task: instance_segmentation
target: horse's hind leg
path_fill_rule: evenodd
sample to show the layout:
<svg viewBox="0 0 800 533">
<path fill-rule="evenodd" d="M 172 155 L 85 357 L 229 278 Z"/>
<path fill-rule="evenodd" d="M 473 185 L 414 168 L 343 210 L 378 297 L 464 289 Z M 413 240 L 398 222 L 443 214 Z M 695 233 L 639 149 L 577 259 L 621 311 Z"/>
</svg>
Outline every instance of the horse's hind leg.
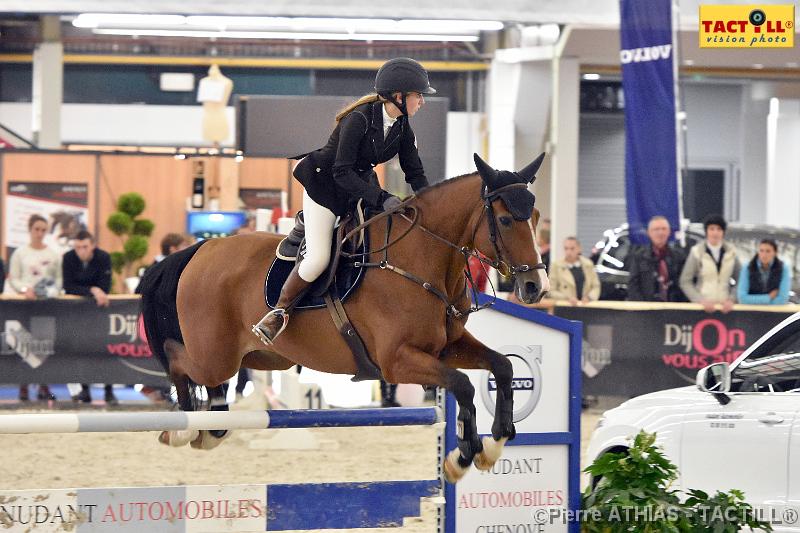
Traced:
<svg viewBox="0 0 800 533">
<path fill-rule="evenodd" d="M 191 392 L 192 383 L 182 368 L 182 362 L 185 358 L 186 349 L 182 344 L 169 338 L 164 344 L 164 348 L 170 363 L 170 378 L 176 389 L 179 407 L 184 411 L 188 412 L 196 410 L 194 404 Z M 175 447 L 179 447 L 188 444 L 198 438 L 199 434 L 198 430 L 173 430 L 161 432 L 158 439 L 163 444 Z"/>
<path fill-rule="evenodd" d="M 176 392 L 181 410 L 188 412 L 195 411 L 196 407 L 191 391 L 193 384 L 182 366 L 188 360 L 185 345 L 169 338 L 163 345 L 168 358 L 170 367 L 170 377 L 176 388 Z M 204 449 L 211 449 L 217 446 L 230 435 L 230 431 L 222 430 L 175 430 L 160 432 L 159 441 L 164 444 L 175 447 L 183 446 L 190 443 L 193 448 Z M 223 386 L 208 387 L 210 410 L 228 410 Z"/>
<path fill-rule="evenodd" d="M 462 478 L 473 461 L 474 457 L 482 451 L 482 444 L 477 431 L 475 406 L 473 402 L 475 389 L 465 374 L 447 366 L 432 355 L 410 345 L 403 345 L 398 349 L 395 357 L 388 368 L 383 368 L 386 380 L 393 383 L 414 383 L 424 385 L 438 385 L 453 393 L 459 406 L 457 438 L 458 447 L 450 452 L 444 462 L 444 473 L 447 481 L 454 483 Z"/>
<path fill-rule="evenodd" d="M 192 448 L 209 450 L 218 446 L 224 440 L 230 436 L 231 430 L 201 430 L 196 438 L 191 443 Z M 229 407 L 226 401 L 225 389 L 223 385 L 207 388 L 209 399 L 209 410 L 214 411 L 228 411 Z"/>
<path fill-rule="evenodd" d="M 514 438 L 516 432 L 513 422 L 513 367 L 507 356 L 488 348 L 466 331 L 462 337 L 446 347 L 443 353 L 444 363 L 451 367 L 489 370 L 494 375 L 497 389 L 497 394 L 494 420 L 492 426 L 492 438 L 484 437 L 483 442 L 483 449 L 475 458 L 475 466 L 481 470 L 489 470 L 500 457 L 506 441 Z"/>
</svg>

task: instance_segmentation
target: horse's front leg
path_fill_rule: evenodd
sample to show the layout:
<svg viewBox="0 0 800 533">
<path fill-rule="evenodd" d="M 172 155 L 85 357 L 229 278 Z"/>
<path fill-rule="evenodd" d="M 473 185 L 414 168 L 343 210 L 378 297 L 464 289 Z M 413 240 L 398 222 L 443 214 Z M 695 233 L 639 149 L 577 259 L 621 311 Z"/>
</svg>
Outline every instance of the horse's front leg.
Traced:
<svg viewBox="0 0 800 533">
<path fill-rule="evenodd" d="M 515 437 L 516 432 L 513 422 L 513 367 L 507 356 L 487 347 L 465 331 L 460 338 L 447 346 L 443 352 L 443 360 L 446 365 L 456 368 L 489 370 L 494 376 L 497 390 L 495 413 L 492 428 L 492 438 L 484 437 L 483 442 L 483 451 L 476 456 L 474 465 L 481 470 L 489 470 L 501 456 L 503 448 L 507 440 L 511 440 Z"/>
<path fill-rule="evenodd" d="M 476 409 L 474 403 L 474 388 L 469 379 L 465 374 L 443 364 L 436 356 L 408 344 L 404 344 L 398 348 L 395 355 L 388 364 L 383 365 L 384 376 L 389 383 L 410 383 L 443 387 L 454 395 L 459 406 L 457 434 L 458 447 L 448 453 L 443 465 L 446 481 L 454 483 L 462 478 L 472 463 L 476 455 L 482 452 L 482 444 L 477 431 L 476 418 Z"/>
</svg>

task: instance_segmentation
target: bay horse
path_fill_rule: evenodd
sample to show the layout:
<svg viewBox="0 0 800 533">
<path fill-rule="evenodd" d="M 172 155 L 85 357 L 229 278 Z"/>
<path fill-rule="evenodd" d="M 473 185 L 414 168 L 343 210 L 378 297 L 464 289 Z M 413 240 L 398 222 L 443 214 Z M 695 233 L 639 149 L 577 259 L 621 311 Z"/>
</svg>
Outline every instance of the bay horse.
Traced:
<svg viewBox="0 0 800 533">
<path fill-rule="evenodd" d="M 474 154 L 478 171 L 424 188 L 406 204 L 417 208 L 418 224 L 408 232 L 409 220 L 394 212 L 390 238 L 408 233 L 388 249 L 388 256 L 371 252 L 370 263 L 388 262 L 430 284 L 428 289 L 388 268 L 369 268 L 360 286 L 345 304 L 349 318 L 362 338 L 370 356 L 388 382 L 440 386 L 453 393 L 458 403 L 458 447 L 449 453 L 444 464 L 447 481 L 456 482 L 473 462 L 481 469 L 489 469 L 500 456 L 504 443 L 515 436 L 513 421 L 512 365 L 507 357 L 485 346 L 464 329 L 472 305 L 466 286 L 465 259 L 480 252 L 484 260 L 515 279 L 516 295 L 525 303 L 538 302 L 550 286 L 534 239 L 539 213 L 528 189 L 545 154 L 519 172 L 496 171 Z M 355 374 L 357 369 L 353 355 L 324 308 L 294 311 L 285 331 L 267 348 L 249 329 L 264 314 L 264 278 L 283 236 L 261 232 L 205 241 L 171 255 L 149 270 L 141 282 L 142 316 L 148 342 L 176 386 L 180 408 L 193 411 L 190 383 L 211 387 L 211 408 L 224 409 L 220 386 L 242 367 L 260 370 L 285 370 L 296 364 L 327 373 Z M 494 373 L 498 392 L 491 437 L 481 440 L 477 432 L 474 389 L 467 375 L 456 369 L 484 369 Z M 192 433 L 166 432 L 159 438 L 166 444 L 211 448 L 230 432 L 201 431 Z M 385 242 L 388 216 L 367 226 L 372 244 Z"/>
</svg>

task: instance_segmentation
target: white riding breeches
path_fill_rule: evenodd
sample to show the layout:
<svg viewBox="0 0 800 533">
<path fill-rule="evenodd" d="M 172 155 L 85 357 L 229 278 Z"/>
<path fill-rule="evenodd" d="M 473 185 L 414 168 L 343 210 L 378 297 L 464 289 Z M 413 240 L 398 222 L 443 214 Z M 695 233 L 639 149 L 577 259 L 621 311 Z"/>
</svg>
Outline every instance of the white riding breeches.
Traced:
<svg viewBox="0 0 800 533">
<path fill-rule="evenodd" d="M 324 272 L 330 261 L 333 232 L 336 219 L 336 215 L 330 210 L 311 199 L 304 189 L 303 196 L 303 204 L 306 247 L 306 254 L 298 268 L 298 274 L 305 282 L 313 282 Z"/>
</svg>

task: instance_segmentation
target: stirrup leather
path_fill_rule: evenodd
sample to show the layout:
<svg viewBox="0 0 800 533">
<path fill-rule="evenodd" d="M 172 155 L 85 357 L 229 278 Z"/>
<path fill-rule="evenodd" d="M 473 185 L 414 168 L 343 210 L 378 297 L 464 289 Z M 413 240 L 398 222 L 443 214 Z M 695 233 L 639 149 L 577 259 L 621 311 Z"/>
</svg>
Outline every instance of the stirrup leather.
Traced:
<svg viewBox="0 0 800 533">
<path fill-rule="evenodd" d="M 276 308 L 268 313 L 256 324 L 252 326 L 251 330 L 262 342 L 268 346 L 271 346 L 276 338 L 284 331 L 288 323 L 289 317 L 288 313 L 283 308 Z M 280 316 L 283 320 L 281 326 L 271 339 L 269 335 L 271 332 L 263 326 L 274 316 Z"/>
</svg>

